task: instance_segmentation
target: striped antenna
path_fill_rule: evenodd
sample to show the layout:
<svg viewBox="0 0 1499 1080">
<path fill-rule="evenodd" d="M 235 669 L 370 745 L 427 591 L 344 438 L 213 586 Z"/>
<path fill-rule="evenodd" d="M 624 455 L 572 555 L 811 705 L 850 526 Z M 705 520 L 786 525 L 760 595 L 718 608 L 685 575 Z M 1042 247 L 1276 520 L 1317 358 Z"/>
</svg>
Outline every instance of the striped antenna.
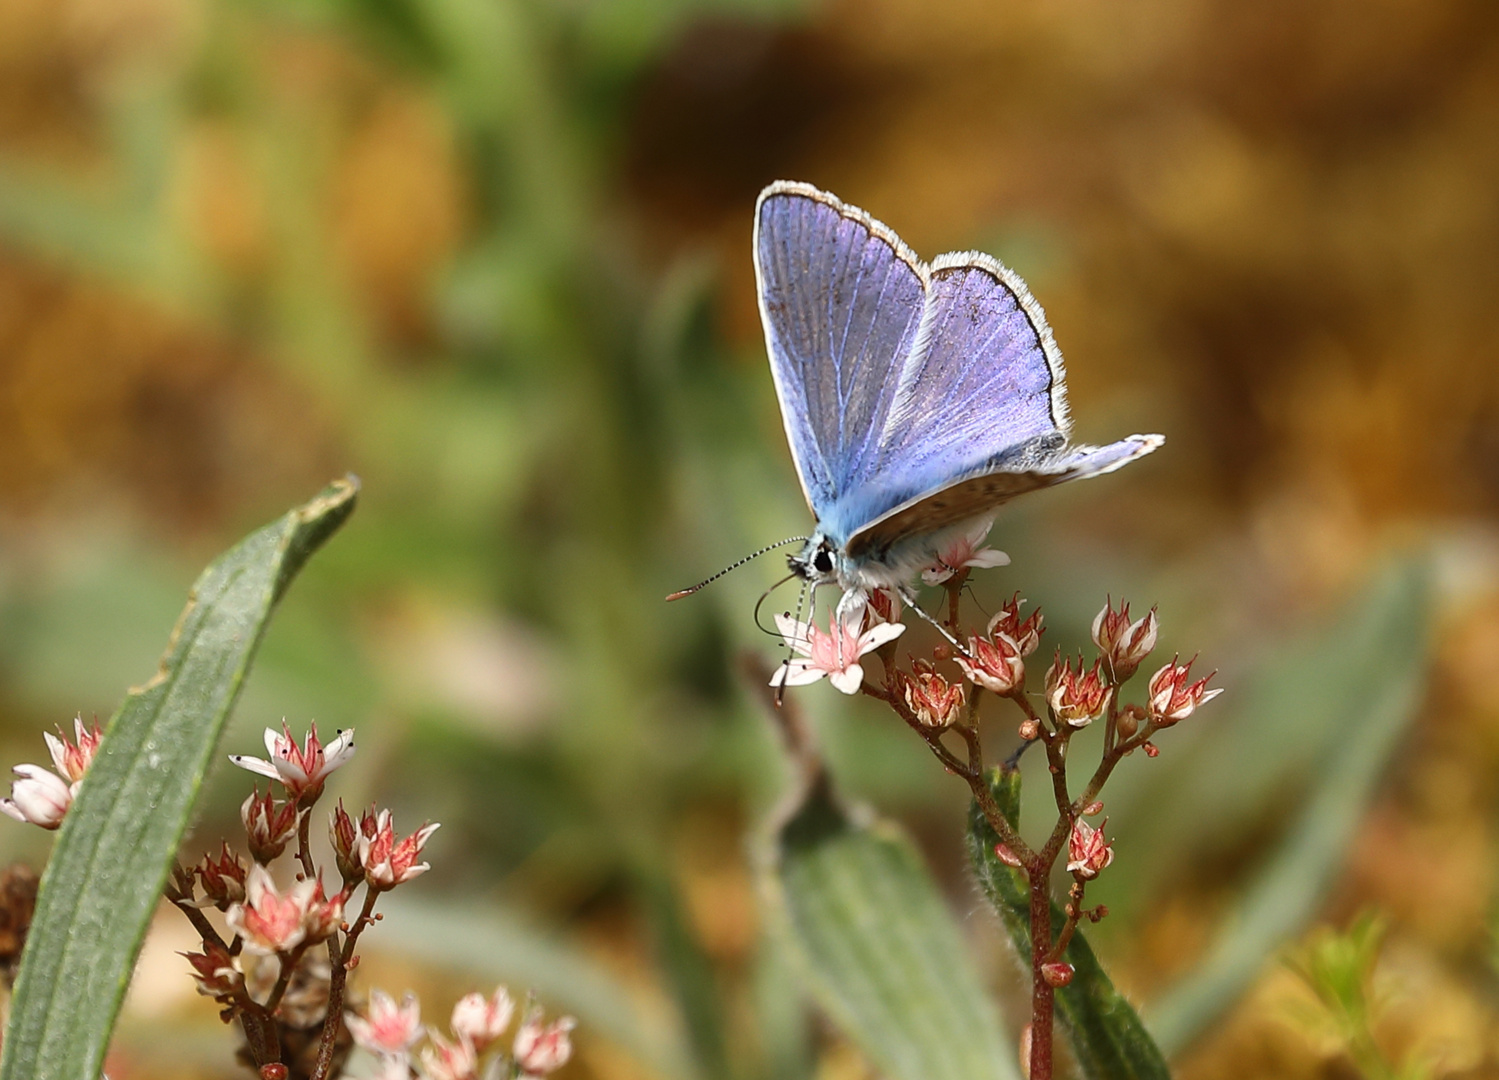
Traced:
<svg viewBox="0 0 1499 1080">
<path fill-rule="evenodd" d="M 730 572 L 760 556 L 778 548 L 797 542 L 805 543 L 809 538 L 802 536 L 789 538 L 767 546 L 737 561 L 716 573 L 707 579 L 687 589 L 672 593 L 665 598 L 668 602 L 677 600 L 691 595 L 724 576 Z"/>
</svg>

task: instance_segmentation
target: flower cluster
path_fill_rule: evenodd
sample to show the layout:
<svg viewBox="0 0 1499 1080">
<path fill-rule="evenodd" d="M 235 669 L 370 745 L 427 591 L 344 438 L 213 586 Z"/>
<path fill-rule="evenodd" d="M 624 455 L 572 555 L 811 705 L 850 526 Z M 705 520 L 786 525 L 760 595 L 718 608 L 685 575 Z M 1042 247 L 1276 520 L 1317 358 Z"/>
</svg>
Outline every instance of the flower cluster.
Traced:
<svg viewBox="0 0 1499 1080">
<path fill-rule="evenodd" d="M 488 997 L 470 992 L 453 1007 L 447 1035 L 420 1023 L 420 1002 L 408 991 L 399 1004 L 383 991 L 374 989 L 364 1016 L 350 1011 L 344 1018 L 355 1043 L 379 1058 L 381 1080 L 407 1080 L 414 1075 L 426 1080 L 477 1080 L 481 1077 L 514 1077 L 520 1080 L 537 1080 L 555 1071 L 568 1061 L 572 1052 L 570 1033 L 576 1022 L 569 1016 L 546 1023 L 540 1009 L 530 1002 L 506 1053 L 501 1040 L 517 1010 L 506 988 L 501 985 Z"/>
<path fill-rule="evenodd" d="M 1041 610 L 1023 611 L 1025 603 L 1016 592 L 979 631 L 968 629 L 961 612 L 971 570 L 1008 564 L 1007 555 L 983 546 L 991 524 L 986 520 L 944 542 L 920 577 L 947 594 L 942 616 L 916 612 L 938 627 L 943 638 L 928 653 L 900 666 L 895 641 L 907 628 L 899 622 L 902 596 L 914 606 L 910 593 L 895 589 L 853 590 L 838 605 L 826 629 L 784 614 L 776 622 L 792 654 L 771 680 L 774 686 L 802 685 L 826 678 L 844 694 L 862 693 L 883 700 L 927 745 L 947 771 L 965 780 L 997 841 L 989 844 L 996 859 L 1032 891 L 1031 911 L 1050 911 L 1049 880 L 1059 858 L 1072 878 L 1060 931 L 1048 922 L 1031 927 L 1035 941 L 1052 934 L 1049 944 L 1032 949 L 1033 999 L 1040 1002 L 1072 979 L 1075 970 L 1063 957 L 1080 920 L 1098 921 L 1108 913 L 1103 906 L 1084 907 L 1086 887 L 1113 863 L 1115 850 L 1103 827 L 1084 820 L 1103 811 L 1097 796 L 1118 762 L 1139 750 L 1152 759 L 1160 752 L 1152 737 L 1185 719 L 1220 693 L 1175 658 L 1151 675 L 1142 704 L 1122 700 L 1127 685 L 1157 646 L 1160 629 L 1156 608 L 1132 619 L 1128 603 L 1107 601 L 1091 624 L 1094 655 L 1054 653 L 1037 696 L 1027 690 L 1027 659 L 1038 650 L 1044 629 Z M 985 768 L 980 720 L 986 692 L 1019 711 L 1021 744 L 1000 771 L 1013 775 L 1027 746 L 1042 745 L 1058 815 L 1043 844 L 1029 845 L 998 805 L 992 770 Z M 1077 796 L 1068 779 L 1072 738 L 1089 728 L 1102 731 L 1101 758 Z M 871 653 L 879 658 L 880 677 L 872 679 L 864 667 Z M 1037 1012 L 1049 1044 L 1051 1009 Z"/>
<path fill-rule="evenodd" d="M 268 759 L 233 754 L 232 763 L 273 782 L 263 794 L 257 786 L 241 806 L 249 863 L 225 844 L 190 867 L 177 866 L 166 892 L 202 936 L 201 951 L 185 954 L 200 993 L 219 1002 L 224 1020 L 239 1020 L 249 1056 L 266 1076 L 283 1075 L 285 1047 L 308 1043 L 320 1050 L 312 1075 L 318 1080 L 334 1076 L 347 1050 L 342 1003 L 348 972 L 357 964 L 356 941 L 375 920 L 372 909 L 379 894 L 421 874 L 429 865 L 415 861 L 437 825 L 430 824 L 398 842 L 389 811 L 372 807 L 355 823 L 339 803 L 330 820 L 338 885 L 330 889 L 310 850 L 310 817 L 330 774 L 353 758 L 353 731 L 342 731 L 325 746 L 313 724 L 300 746 L 284 721 L 280 731 L 267 728 L 264 738 Z M 209 906 L 222 912 L 228 935 L 222 935 L 198 913 Z M 273 874 L 273 864 L 285 854 L 295 862 L 292 874 Z M 381 1007 L 379 1024 L 387 1035 L 398 1010 Z M 346 918 L 361 885 L 365 895 L 352 920 Z"/>
</svg>

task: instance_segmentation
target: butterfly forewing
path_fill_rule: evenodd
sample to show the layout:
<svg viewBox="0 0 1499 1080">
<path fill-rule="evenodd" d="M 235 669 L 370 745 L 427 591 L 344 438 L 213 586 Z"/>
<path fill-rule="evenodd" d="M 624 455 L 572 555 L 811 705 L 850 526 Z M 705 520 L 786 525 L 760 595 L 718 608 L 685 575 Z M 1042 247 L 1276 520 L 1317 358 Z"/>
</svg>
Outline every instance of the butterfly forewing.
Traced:
<svg viewBox="0 0 1499 1080">
<path fill-rule="evenodd" d="M 828 516 L 845 536 L 909 501 L 950 484 L 956 478 L 999 467 L 1023 468 L 1065 444 L 1065 409 L 1060 378 L 1061 363 L 1039 309 L 1016 277 L 984 256 L 946 256 L 930 274 L 922 332 L 898 371 L 896 391 L 867 474 L 839 500 Z M 956 257 L 974 261 L 952 264 Z"/>
<path fill-rule="evenodd" d="M 897 385 L 892 370 L 909 353 L 919 325 L 924 301 L 923 267 L 894 235 L 856 210 L 807 185 L 782 183 L 766 189 L 757 208 L 755 252 L 762 315 L 774 378 L 792 451 L 807 499 L 820 520 L 843 494 L 867 478 Z"/>
</svg>

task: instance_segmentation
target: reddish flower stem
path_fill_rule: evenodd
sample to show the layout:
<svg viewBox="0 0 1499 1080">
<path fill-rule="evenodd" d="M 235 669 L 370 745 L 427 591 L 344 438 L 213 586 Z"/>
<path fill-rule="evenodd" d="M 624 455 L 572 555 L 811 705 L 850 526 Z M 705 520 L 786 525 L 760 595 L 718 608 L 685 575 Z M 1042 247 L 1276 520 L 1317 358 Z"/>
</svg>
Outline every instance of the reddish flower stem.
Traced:
<svg viewBox="0 0 1499 1080">
<path fill-rule="evenodd" d="M 327 1080 L 331 1071 L 338 1033 L 342 1020 L 344 994 L 348 971 L 353 960 L 355 944 L 362 930 L 373 922 L 372 913 L 379 893 L 367 885 L 365 898 L 360 915 L 347 929 L 341 951 L 338 947 L 336 933 L 328 942 L 332 965 L 327 1010 L 321 1035 L 318 1054 L 310 1080 Z"/>
<path fill-rule="evenodd" d="M 1054 989 L 1044 978 L 1042 968 L 1048 962 L 1051 949 L 1051 898 L 1049 880 L 1051 862 L 1044 854 L 1026 867 L 1030 882 L 1030 913 L 1032 949 L 1032 991 L 1031 1050 L 1029 1066 L 1029 1080 L 1052 1080 L 1053 1054 Z"/>
</svg>

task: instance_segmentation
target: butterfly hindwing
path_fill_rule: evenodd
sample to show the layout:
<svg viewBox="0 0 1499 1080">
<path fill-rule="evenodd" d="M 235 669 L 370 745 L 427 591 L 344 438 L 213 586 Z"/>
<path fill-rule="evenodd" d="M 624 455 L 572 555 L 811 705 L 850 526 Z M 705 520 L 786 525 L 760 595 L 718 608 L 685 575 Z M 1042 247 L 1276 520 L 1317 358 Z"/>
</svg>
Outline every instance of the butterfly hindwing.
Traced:
<svg viewBox="0 0 1499 1080">
<path fill-rule="evenodd" d="M 1102 447 L 1079 446 L 1029 462 L 1017 461 L 1014 466 L 967 476 L 897 507 L 857 531 L 847 542 L 847 553 L 856 560 L 879 559 L 903 540 L 937 531 L 973 519 L 1020 494 L 1056 484 L 1110 472 L 1156 449 L 1164 441 L 1159 435 L 1135 435 Z"/>
</svg>

